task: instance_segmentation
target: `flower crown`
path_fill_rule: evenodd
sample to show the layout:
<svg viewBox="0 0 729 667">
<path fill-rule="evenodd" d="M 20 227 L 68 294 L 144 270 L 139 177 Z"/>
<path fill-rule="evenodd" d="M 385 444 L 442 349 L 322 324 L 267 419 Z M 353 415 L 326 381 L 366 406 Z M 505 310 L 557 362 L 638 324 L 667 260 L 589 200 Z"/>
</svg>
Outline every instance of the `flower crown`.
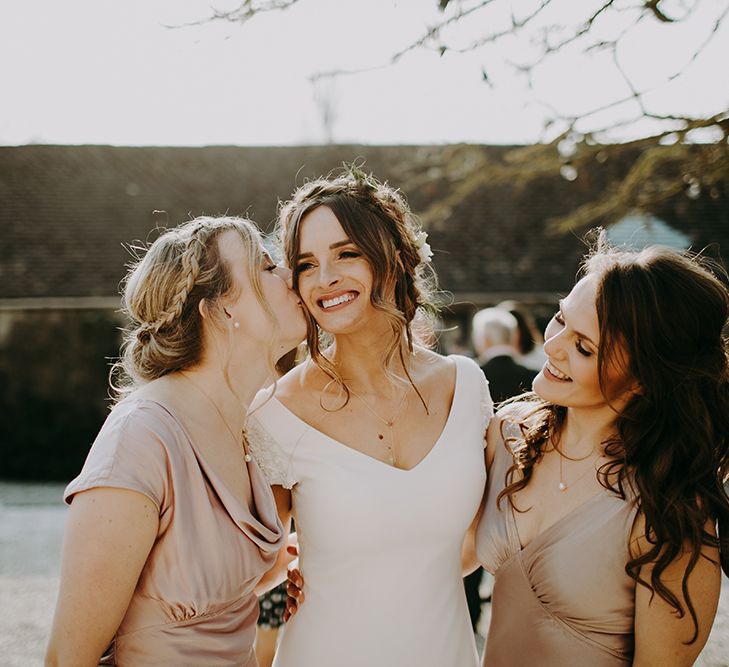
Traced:
<svg viewBox="0 0 729 667">
<path fill-rule="evenodd" d="M 420 229 L 415 235 L 410 237 L 411 241 L 416 249 L 421 262 L 425 264 L 430 263 L 433 253 L 431 247 L 427 242 L 427 233 Z"/>
<path fill-rule="evenodd" d="M 407 233 L 408 238 L 416 250 L 422 264 L 429 264 L 433 255 L 431 247 L 427 242 L 427 233 L 422 230 L 415 231 L 409 229 Z M 358 186 L 371 190 L 377 190 L 379 184 L 372 175 L 368 175 L 353 163 L 352 165 L 346 165 L 351 175 L 354 179 Z"/>
</svg>

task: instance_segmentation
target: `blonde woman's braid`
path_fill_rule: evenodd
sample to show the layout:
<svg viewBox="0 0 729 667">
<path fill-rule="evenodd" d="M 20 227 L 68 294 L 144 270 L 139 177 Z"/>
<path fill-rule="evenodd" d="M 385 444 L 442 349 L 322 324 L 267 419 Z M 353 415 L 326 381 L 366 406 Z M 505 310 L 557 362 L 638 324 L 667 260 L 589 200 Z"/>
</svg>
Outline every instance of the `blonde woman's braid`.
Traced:
<svg viewBox="0 0 729 667">
<path fill-rule="evenodd" d="M 197 255 L 204 249 L 204 245 L 194 234 L 188 241 L 186 250 L 182 253 L 181 258 L 182 273 L 178 289 L 171 301 L 171 307 L 161 313 L 153 325 L 153 329 L 155 333 L 170 325 L 182 315 L 183 309 L 200 273 L 200 265 Z"/>
<path fill-rule="evenodd" d="M 277 323 L 265 300 L 260 283 L 261 241 L 259 232 L 250 220 L 234 217 L 199 217 L 173 229 L 163 231 L 131 268 L 125 280 L 123 304 L 130 321 L 124 332 L 124 341 L 121 358 L 112 371 L 112 387 L 120 398 L 142 385 L 171 373 L 192 367 L 203 359 L 205 343 L 203 334 L 206 325 L 218 327 L 222 322 L 222 297 L 235 293 L 239 287 L 231 267 L 221 253 L 220 236 L 230 231 L 236 233 L 242 242 L 248 281 L 261 306 L 271 316 L 272 328 L 271 346 L 266 351 L 273 373 L 276 344 Z M 209 317 L 204 319 L 199 311 L 204 300 Z"/>
</svg>

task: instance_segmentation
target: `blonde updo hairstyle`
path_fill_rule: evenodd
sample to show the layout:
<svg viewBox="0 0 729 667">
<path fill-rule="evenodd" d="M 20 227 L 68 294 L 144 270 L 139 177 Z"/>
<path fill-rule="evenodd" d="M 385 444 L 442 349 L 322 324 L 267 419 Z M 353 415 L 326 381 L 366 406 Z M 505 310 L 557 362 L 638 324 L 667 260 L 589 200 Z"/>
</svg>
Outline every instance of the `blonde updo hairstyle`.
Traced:
<svg viewBox="0 0 729 667">
<path fill-rule="evenodd" d="M 434 296 L 437 281 L 430 264 L 421 260 L 416 240 L 421 230 L 419 222 L 411 212 L 405 198 L 399 191 L 354 167 L 350 167 L 339 177 L 314 179 L 297 189 L 290 200 L 280 205 L 278 234 L 288 266 L 291 270 L 294 290 L 299 291 L 298 256 L 300 252 L 301 224 L 306 215 L 322 205 L 333 211 L 348 238 L 357 246 L 372 269 L 374 279 L 371 300 L 372 306 L 386 315 L 390 328 L 390 338 L 384 362 L 384 371 L 394 380 L 404 380 L 392 371 L 394 360 L 399 359 L 412 385 L 405 359 L 408 352 L 412 353 L 414 343 L 428 347 L 433 338 L 433 320 L 438 310 Z M 305 310 L 308 347 L 313 361 L 349 395 L 349 391 L 332 363 L 322 354 L 321 349 L 327 338 L 310 313 Z"/>
<path fill-rule="evenodd" d="M 249 279 L 258 300 L 271 319 L 273 330 L 277 329 L 276 319 L 262 293 L 259 274 L 262 259 L 259 231 L 250 220 L 234 217 L 200 217 L 165 231 L 147 248 L 134 247 L 145 252 L 131 267 L 123 285 L 123 309 L 131 323 L 123 331 L 122 357 L 111 374 L 120 380 L 112 383 L 119 394 L 123 395 L 146 383 L 172 372 L 190 368 L 201 360 L 205 343 L 200 304 L 204 300 L 203 307 L 212 325 L 224 329 L 225 316 L 220 301 L 221 297 L 231 295 L 235 287 L 229 266 L 221 257 L 217 241 L 220 234 L 230 230 L 237 231 L 243 243 Z M 272 370 L 275 364 L 272 345 L 269 351 L 269 362 Z M 233 343 L 231 331 L 230 336 L 230 353 Z"/>
</svg>

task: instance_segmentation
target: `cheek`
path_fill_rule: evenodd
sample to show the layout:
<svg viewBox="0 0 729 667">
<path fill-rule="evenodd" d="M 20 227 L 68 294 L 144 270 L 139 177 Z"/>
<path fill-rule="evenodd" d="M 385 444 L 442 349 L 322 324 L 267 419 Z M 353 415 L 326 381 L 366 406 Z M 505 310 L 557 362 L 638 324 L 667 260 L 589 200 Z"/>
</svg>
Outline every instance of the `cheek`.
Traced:
<svg viewBox="0 0 729 667">
<path fill-rule="evenodd" d="M 272 295 L 275 295 L 275 299 L 277 303 L 289 305 L 293 305 L 294 301 L 292 292 L 289 290 L 288 286 L 283 279 L 278 276 L 274 276 L 275 283 L 271 288 Z"/>
<path fill-rule="evenodd" d="M 292 283 L 294 286 L 294 290 L 300 294 L 309 289 L 309 285 L 311 281 L 311 277 L 309 273 L 302 272 L 293 277 L 292 278 Z"/>
<path fill-rule="evenodd" d="M 361 259 L 353 265 L 353 276 L 358 282 L 372 290 L 374 279 L 374 272 L 368 261 L 365 259 Z"/>
<path fill-rule="evenodd" d="M 260 284 L 261 292 L 266 303 L 274 307 L 280 302 L 280 294 L 279 283 L 281 282 L 279 278 L 269 273 L 264 273 L 260 279 Z M 257 298 L 252 294 L 253 299 Z"/>
<path fill-rule="evenodd" d="M 313 281 L 312 281 L 310 276 L 301 274 L 298 279 L 298 284 L 295 290 L 304 304 L 308 305 L 312 303 L 311 289 Z"/>
<path fill-rule="evenodd" d="M 576 351 L 571 364 L 573 380 L 577 381 L 585 390 L 592 390 L 600 393 L 599 379 L 596 358 L 594 355 L 590 357 L 585 357 Z"/>
</svg>

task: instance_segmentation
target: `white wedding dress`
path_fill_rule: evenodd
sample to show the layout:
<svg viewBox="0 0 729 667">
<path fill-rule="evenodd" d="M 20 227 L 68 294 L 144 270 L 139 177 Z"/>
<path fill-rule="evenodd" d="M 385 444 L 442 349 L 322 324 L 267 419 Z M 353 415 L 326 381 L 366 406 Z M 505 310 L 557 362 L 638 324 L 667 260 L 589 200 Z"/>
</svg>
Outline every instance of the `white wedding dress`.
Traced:
<svg viewBox="0 0 729 667">
<path fill-rule="evenodd" d="M 452 356 L 456 364 L 456 385 L 451 409 L 444 429 L 426 457 L 412 470 L 397 469 L 332 439 L 301 420 L 264 389 L 252 406 L 249 432 L 251 451 L 271 483 L 290 488 L 300 553 L 300 567 L 304 580 L 305 601 L 284 629 L 273 667 L 477 667 L 478 660 L 462 583 L 461 554 L 463 538 L 480 505 L 485 486 L 484 431 L 493 410 L 485 379 L 479 367 L 467 357 Z"/>
</svg>

